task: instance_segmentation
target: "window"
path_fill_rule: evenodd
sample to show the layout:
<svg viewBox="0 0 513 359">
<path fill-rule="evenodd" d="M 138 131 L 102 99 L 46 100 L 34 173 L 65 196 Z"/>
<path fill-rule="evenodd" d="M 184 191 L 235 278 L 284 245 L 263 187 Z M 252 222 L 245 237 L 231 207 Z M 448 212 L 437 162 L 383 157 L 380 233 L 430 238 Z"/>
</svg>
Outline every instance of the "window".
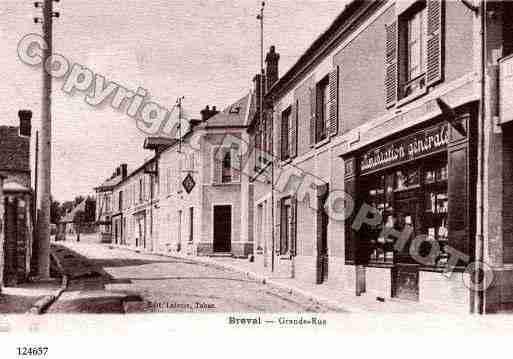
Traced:
<svg viewBox="0 0 513 359">
<path fill-rule="evenodd" d="M 280 202 L 280 255 L 292 255 L 294 251 L 296 238 L 296 204 L 294 198 L 290 197 L 285 197 Z"/>
<path fill-rule="evenodd" d="M 330 106 L 329 79 L 327 75 L 323 80 L 318 83 L 317 88 L 317 101 L 318 107 L 316 119 L 316 142 L 319 142 L 327 138 L 327 133 L 329 116 Z"/>
<path fill-rule="evenodd" d="M 439 255 L 431 265 L 440 266 L 447 264 L 447 254 L 444 250 L 447 244 L 448 239 L 447 235 L 448 231 L 447 220 L 448 211 L 447 160 L 446 156 L 442 155 L 408 166 L 390 170 L 380 173 L 366 176 L 362 182 L 362 189 L 365 194 L 365 202 L 376 210 L 381 215 L 382 221 L 379 225 L 373 227 L 366 225 L 362 226 L 360 233 L 361 240 L 368 240 L 368 260 L 372 263 L 391 263 L 409 261 L 409 245 L 405 245 L 403 252 L 397 252 L 393 245 L 397 239 L 387 235 L 393 229 L 401 232 L 408 225 L 412 231 L 412 236 L 424 236 L 428 240 L 423 243 L 419 254 L 423 256 L 430 252 L 430 244 L 425 242 L 437 242 L 441 250 Z"/>
<path fill-rule="evenodd" d="M 419 0 L 412 2 L 413 6 L 400 6 L 398 18 L 386 25 L 385 46 L 385 106 L 389 108 L 395 105 L 398 100 L 407 99 L 397 105 L 402 104 L 426 93 L 429 87 L 437 84 L 443 80 L 443 66 L 444 46 L 443 42 L 444 24 L 444 0 Z"/>
<path fill-rule="evenodd" d="M 191 207 L 189 209 L 189 242 L 193 242 L 194 235 L 193 231 L 194 227 L 194 209 L 195 208 Z"/>
<path fill-rule="evenodd" d="M 213 149 L 213 175 L 212 182 L 215 184 L 225 184 L 236 183 L 240 182 L 240 158 L 237 150 L 231 147 L 218 147 Z"/>
<path fill-rule="evenodd" d="M 140 204 L 143 200 L 144 186 L 142 178 L 139 178 L 139 202 Z"/>
<path fill-rule="evenodd" d="M 222 165 L 222 183 L 230 183 L 232 180 L 232 168 L 231 155 L 230 151 L 226 151 L 223 158 Z"/>
<path fill-rule="evenodd" d="M 400 41 L 404 43 L 402 45 L 405 49 L 406 55 L 403 61 L 403 68 L 404 74 L 402 75 L 403 81 L 401 85 L 401 98 L 420 93 L 426 89 L 426 62 L 427 58 L 426 45 L 426 30 L 427 20 L 425 4 L 421 4 L 414 8 L 403 16 L 401 22 Z"/>
<path fill-rule="evenodd" d="M 118 210 L 121 211 L 123 210 L 123 191 L 119 191 L 118 204 Z"/>
</svg>

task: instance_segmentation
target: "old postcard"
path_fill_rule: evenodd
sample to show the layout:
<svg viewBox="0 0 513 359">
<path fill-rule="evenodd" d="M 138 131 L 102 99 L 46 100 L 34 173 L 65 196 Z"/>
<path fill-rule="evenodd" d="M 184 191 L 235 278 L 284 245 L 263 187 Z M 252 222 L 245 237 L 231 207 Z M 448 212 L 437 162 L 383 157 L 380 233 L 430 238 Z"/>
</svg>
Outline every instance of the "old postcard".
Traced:
<svg viewBox="0 0 513 359">
<path fill-rule="evenodd" d="M 442 331 L 444 319 L 456 328 L 507 327 L 513 303 L 513 154 L 513 1 L 460 0 L 269 0 L 184 1 L 146 0 L 3 0 L 0 6 L 0 95 L 0 330 L 7 340 L 17 333 L 125 335 L 152 322 L 154 332 L 228 332 L 317 333 L 386 334 L 389 329 Z M 56 354 L 49 342 L 16 341 L 6 356 L 53 358 Z"/>
</svg>

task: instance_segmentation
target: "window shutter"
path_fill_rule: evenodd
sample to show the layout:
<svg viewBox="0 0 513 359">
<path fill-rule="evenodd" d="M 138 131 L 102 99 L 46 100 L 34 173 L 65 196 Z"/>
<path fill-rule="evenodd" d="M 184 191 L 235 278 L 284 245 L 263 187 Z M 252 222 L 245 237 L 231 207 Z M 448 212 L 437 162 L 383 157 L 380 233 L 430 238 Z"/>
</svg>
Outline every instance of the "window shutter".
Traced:
<svg viewBox="0 0 513 359">
<path fill-rule="evenodd" d="M 427 33 L 427 81 L 427 86 L 431 86 L 442 80 L 443 42 L 442 43 L 443 30 L 443 0 L 431 0 L 427 2 L 427 14 L 428 18 Z"/>
<path fill-rule="evenodd" d="M 286 113 L 282 113 L 280 121 L 281 121 L 280 136 L 281 140 L 281 144 L 280 159 L 283 160 L 287 158 L 288 150 L 288 139 L 289 133 L 288 122 L 288 117 L 284 116 L 285 114 Z"/>
<path fill-rule="evenodd" d="M 396 20 L 393 23 L 386 26 L 385 63 L 385 104 L 387 108 L 393 106 L 397 100 L 397 95 L 398 85 L 397 81 L 398 77 L 398 55 L 397 57 L 398 49 L 398 24 Z"/>
<path fill-rule="evenodd" d="M 298 206 L 297 199 L 294 195 L 291 199 L 292 219 L 291 230 L 291 234 L 292 238 L 290 240 L 290 250 L 291 256 L 296 256 L 297 254 L 297 224 L 298 218 L 297 220 Z"/>
<path fill-rule="evenodd" d="M 241 163 L 242 163 L 239 150 L 231 149 L 231 154 L 232 154 L 231 158 L 232 176 L 232 182 L 236 182 L 236 183 L 240 182 L 241 176 Z"/>
<path fill-rule="evenodd" d="M 299 101 L 295 101 L 292 106 L 290 115 L 292 120 L 291 119 L 291 124 L 289 127 L 290 136 L 289 134 L 289 141 L 291 142 L 289 145 L 290 151 L 289 153 L 291 158 L 293 158 L 297 156 L 298 141 L 297 135 L 298 121 Z"/>
<path fill-rule="evenodd" d="M 328 134 L 331 136 L 336 136 L 338 132 L 338 106 L 339 84 L 339 67 L 337 66 L 329 75 L 330 97 L 330 110 L 328 124 Z"/>
<path fill-rule="evenodd" d="M 314 146 L 316 142 L 316 109 L 317 101 L 316 90 L 315 86 L 309 89 L 310 93 L 309 92 L 310 102 L 310 146 Z"/>
<path fill-rule="evenodd" d="M 222 172 L 222 167 L 224 155 L 224 148 L 219 147 L 214 150 L 213 157 L 213 163 L 214 167 L 213 176 L 213 181 L 211 181 L 215 184 L 219 184 L 221 182 Z"/>
<path fill-rule="evenodd" d="M 267 121 L 267 132 L 266 130 L 267 136 L 267 147 L 266 149 L 269 154 L 273 155 L 273 129 L 272 112 L 270 112 L 266 115 Z"/>
<path fill-rule="evenodd" d="M 287 250 L 288 250 L 287 246 L 288 242 L 287 233 L 287 222 L 288 218 L 287 217 L 287 213 L 285 209 L 285 204 L 284 199 L 280 200 L 280 254 L 283 255 L 287 254 Z"/>
</svg>

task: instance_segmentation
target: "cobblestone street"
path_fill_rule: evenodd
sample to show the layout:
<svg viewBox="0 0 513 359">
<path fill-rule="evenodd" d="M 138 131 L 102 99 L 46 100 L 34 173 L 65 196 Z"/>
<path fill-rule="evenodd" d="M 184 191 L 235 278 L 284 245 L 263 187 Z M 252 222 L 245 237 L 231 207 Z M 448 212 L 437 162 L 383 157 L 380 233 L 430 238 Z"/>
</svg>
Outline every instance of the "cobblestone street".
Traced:
<svg viewBox="0 0 513 359">
<path fill-rule="evenodd" d="M 113 248 L 86 240 L 79 243 L 73 242 L 65 242 L 59 251 L 64 254 L 63 266 L 70 279 L 69 288 L 50 309 L 49 313 L 76 312 L 110 313 L 169 312 L 297 312 L 323 312 L 335 310 L 283 290 L 279 290 L 247 278 L 242 274 L 189 261 Z"/>
</svg>

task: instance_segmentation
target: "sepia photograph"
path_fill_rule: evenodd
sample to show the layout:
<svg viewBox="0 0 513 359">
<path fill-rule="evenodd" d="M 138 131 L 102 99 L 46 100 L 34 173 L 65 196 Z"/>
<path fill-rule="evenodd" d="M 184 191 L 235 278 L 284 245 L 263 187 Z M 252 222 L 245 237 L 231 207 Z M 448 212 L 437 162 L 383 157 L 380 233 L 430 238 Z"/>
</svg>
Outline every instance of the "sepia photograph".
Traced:
<svg viewBox="0 0 513 359">
<path fill-rule="evenodd" d="M 159 333 L 215 333 L 219 336 L 236 331 L 281 335 L 300 333 L 369 335 L 455 330 L 462 336 L 483 326 L 504 334 L 513 324 L 513 231 L 513 1 L 469 0 L 191 0 L 0 0 L 0 248 L 0 335 L 10 346 L 5 358 L 58 357 L 49 341 L 22 340 L 23 335 L 123 335 L 134 330 Z"/>
</svg>

